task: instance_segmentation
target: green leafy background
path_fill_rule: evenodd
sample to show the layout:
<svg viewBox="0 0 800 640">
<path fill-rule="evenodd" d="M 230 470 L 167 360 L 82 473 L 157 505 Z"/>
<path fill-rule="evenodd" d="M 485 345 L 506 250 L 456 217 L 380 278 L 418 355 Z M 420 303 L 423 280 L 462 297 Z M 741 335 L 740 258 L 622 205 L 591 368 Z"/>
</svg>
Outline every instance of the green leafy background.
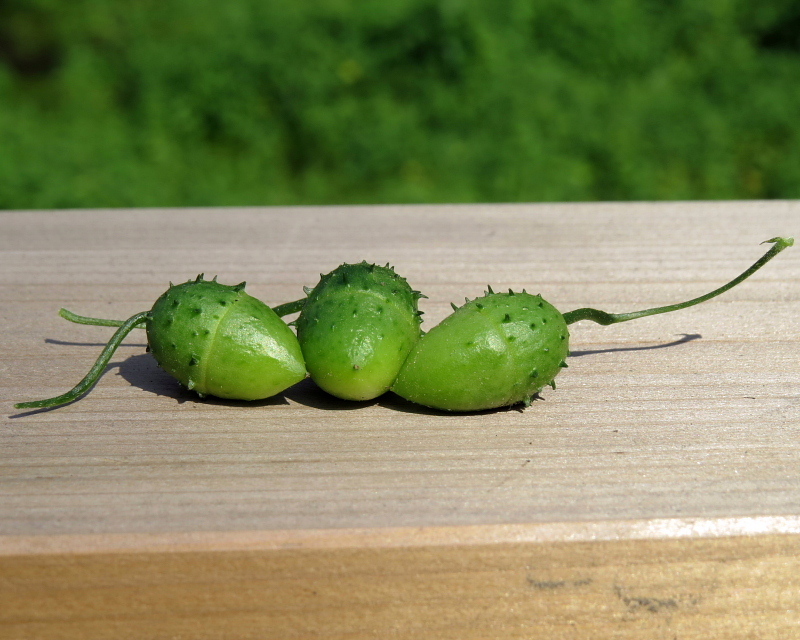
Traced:
<svg viewBox="0 0 800 640">
<path fill-rule="evenodd" d="M 0 0 L 0 208 L 32 208 L 353 203 L 800 198 L 800 0 L 503 0 L 483 1 L 379 0 L 301 2 L 237 0 L 208 3 L 196 0 Z"/>
</svg>

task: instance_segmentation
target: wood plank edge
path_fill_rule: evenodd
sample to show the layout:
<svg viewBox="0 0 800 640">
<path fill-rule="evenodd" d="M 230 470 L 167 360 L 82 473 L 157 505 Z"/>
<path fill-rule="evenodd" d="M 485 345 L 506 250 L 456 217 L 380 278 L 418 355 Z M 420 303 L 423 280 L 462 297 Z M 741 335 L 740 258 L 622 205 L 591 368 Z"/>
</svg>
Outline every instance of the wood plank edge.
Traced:
<svg viewBox="0 0 800 640">
<path fill-rule="evenodd" d="M 398 548 L 505 544 L 675 539 L 699 539 L 778 534 L 800 534 L 800 515 L 781 516 L 753 516 L 730 518 L 678 518 L 513 524 L 301 530 L 170 532 L 150 533 L 113 533 L 58 535 L 0 535 L 0 556 L 118 553 L 143 553 L 309 549 Z"/>
</svg>

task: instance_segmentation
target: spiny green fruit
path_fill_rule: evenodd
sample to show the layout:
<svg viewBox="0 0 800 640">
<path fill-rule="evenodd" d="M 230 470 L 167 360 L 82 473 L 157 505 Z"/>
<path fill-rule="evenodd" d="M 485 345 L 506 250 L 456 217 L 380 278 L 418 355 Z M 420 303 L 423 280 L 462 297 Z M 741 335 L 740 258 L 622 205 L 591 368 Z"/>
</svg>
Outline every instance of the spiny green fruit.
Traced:
<svg viewBox="0 0 800 640">
<path fill-rule="evenodd" d="M 468 302 L 421 338 L 408 357 L 392 387 L 394 392 L 406 399 L 426 406 L 453 411 L 473 411 L 522 403 L 530 404 L 532 397 L 546 385 L 552 383 L 559 370 L 566 365 L 569 332 L 562 315 L 540 296 L 510 291 L 506 293 L 488 293 L 483 297 Z"/>
<path fill-rule="evenodd" d="M 185 386 L 202 396 L 209 395 L 228 399 L 253 400 L 271 397 L 303 379 L 306 375 L 301 349 L 294 334 L 284 321 L 268 306 L 245 292 L 244 285 L 227 286 L 200 278 L 196 280 L 170 287 L 156 302 L 147 317 L 146 326 L 150 349 L 160 366 Z"/>
<path fill-rule="evenodd" d="M 310 292 L 296 323 L 298 337 L 310 376 L 322 389 L 339 398 L 364 401 L 377 397 L 388 390 L 411 349 L 420 337 L 420 313 L 417 307 L 421 295 L 390 267 L 363 262 L 358 264 L 343 264 L 321 278 L 319 282 Z"/>
<path fill-rule="evenodd" d="M 196 280 L 170 287 L 156 302 L 150 311 L 138 313 L 125 321 L 107 320 L 78 316 L 62 309 L 61 315 L 74 322 L 119 327 L 88 374 L 70 391 L 54 398 L 17 404 L 16 408 L 46 408 L 60 406 L 80 398 L 97 382 L 118 346 L 132 329 L 144 326 L 147 331 L 149 349 L 161 367 L 185 386 L 202 396 L 211 395 L 227 399 L 254 400 L 271 397 L 306 377 L 302 353 L 297 338 L 285 322 L 270 307 L 244 292 L 244 283 L 228 286 L 205 280 L 201 274 Z"/>
<path fill-rule="evenodd" d="M 581 320 L 588 320 L 605 325 L 678 310 L 701 303 L 725 292 L 751 275 L 784 249 L 793 245 L 793 238 L 776 238 L 766 241 L 774 245 L 747 270 L 725 285 L 700 297 L 676 304 L 627 313 L 615 314 L 591 308 L 583 308 L 562 314 L 538 296 L 522 293 L 495 294 L 490 289 L 486 296 L 467 303 L 421 338 L 400 370 L 392 390 L 405 399 L 433 408 L 451 411 L 477 411 L 530 402 L 533 395 L 548 383 L 555 389 L 555 377 L 566 364 L 569 338 L 568 325 Z"/>
</svg>

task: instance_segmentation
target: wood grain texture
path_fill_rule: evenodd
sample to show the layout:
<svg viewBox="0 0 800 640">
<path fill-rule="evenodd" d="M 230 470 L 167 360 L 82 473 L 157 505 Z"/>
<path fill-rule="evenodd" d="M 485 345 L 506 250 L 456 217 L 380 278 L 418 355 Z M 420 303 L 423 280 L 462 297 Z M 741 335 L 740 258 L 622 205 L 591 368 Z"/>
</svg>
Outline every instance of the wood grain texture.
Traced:
<svg viewBox="0 0 800 640">
<path fill-rule="evenodd" d="M 600 628 L 610 637 L 783 637 L 800 623 L 797 583 L 800 492 L 800 250 L 790 249 L 737 289 L 693 309 L 609 327 L 573 325 L 570 366 L 532 408 L 456 416 L 422 410 L 389 394 L 371 403 L 348 403 L 328 397 L 307 381 L 272 400 L 251 404 L 198 399 L 178 387 L 146 354 L 143 332 L 130 335 L 96 389 L 81 401 L 54 411 L 18 413 L 12 402 L 59 394 L 82 377 L 112 330 L 69 324 L 57 316 L 59 306 L 90 315 L 124 318 L 150 307 L 166 286 L 203 272 L 228 284 L 248 280 L 247 291 L 272 305 L 294 299 L 342 261 L 389 262 L 429 299 L 421 301 L 428 327 L 449 314 L 449 303 L 481 294 L 486 285 L 540 292 L 562 312 L 585 305 L 623 312 L 674 302 L 704 293 L 738 274 L 764 252 L 758 243 L 775 235 L 799 235 L 799 201 L 189 210 L 2 212 L 0 219 L 0 395 L 0 637 L 232 637 L 336 637 L 597 637 Z M 505 528 L 471 539 L 469 530 L 516 526 L 555 527 L 550 537 L 509 538 Z M 236 546 L 241 534 L 281 539 L 281 545 Z M 379 532 L 410 531 L 398 546 Z M 211 606 L 210 592 L 229 592 L 231 598 Z M 580 537 L 587 525 L 614 534 Z M 186 536 L 209 536 L 200 548 L 188 544 Z M 705 523 L 679 536 L 684 521 Z M 151 549 L 152 538 L 171 541 Z"/>
<path fill-rule="evenodd" d="M 480 638 L 787 638 L 796 635 L 800 602 L 800 537 L 762 534 L 748 537 L 601 540 L 592 542 L 490 543 L 394 546 L 311 546 L 194 551 L 93 553 L 64 556 L 45 554 L 0 557 L 0 596 L 5 606 L 0 611 L 0 628 L 7 639 L 106 638 L 387 638 L 475 639 Z"/>
</svg>

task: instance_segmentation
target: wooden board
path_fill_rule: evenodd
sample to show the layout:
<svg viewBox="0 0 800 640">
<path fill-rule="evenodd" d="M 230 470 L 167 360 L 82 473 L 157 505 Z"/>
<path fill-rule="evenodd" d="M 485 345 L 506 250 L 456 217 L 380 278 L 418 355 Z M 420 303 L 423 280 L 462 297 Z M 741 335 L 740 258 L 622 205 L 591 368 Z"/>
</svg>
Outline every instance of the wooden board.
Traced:
<svg viewBox="0 0 800 640">
<path fill-rule="evenodd" d="M 424 410 L 391 395 L 366 403 L 349 403 L 326 396 L 308 381 L 269 401 L 250 404 L 198 399 L 176 385 L 146 354 L 143 331 L 130 335 L 96 389 L 81 401 L 54 411 L 19 413 L 12 402 L 57 394 L 71 387 L 89 368 L 112 329 L 72 325 L 57 316 L 59 306 L 90 315 L 123 318 L 148 308 L 167 285 L 204 273 L 228 284 L 247 280 L 247 291 L 272 305 L 299 298 L 303 288 L 342 262 L 389 262 L 429 297 L 421 303 L 427 327 L 447 316 L 451 303 L 480 295 L 487 285 L 540 292 L 562 312 L 585 305 L 626 312 L 694 297 L 730 280 L 765 251 L 757 243 L 777 235 L 798 235 L 800 202 L 664 203 L 13 212 L 0 214 L 0 403 L 0 638 L 160 637 L 532 637 L 786 637 L 800 622 L 797 582 L 800 505 L 800 251 L 791 248 L 737 289 L 695 308 L 606 328 L 584 322 L 572 326 L 570 367 L 558 377 L 558 387 L 527 408 L 457 416 Z"/>
</svg>

